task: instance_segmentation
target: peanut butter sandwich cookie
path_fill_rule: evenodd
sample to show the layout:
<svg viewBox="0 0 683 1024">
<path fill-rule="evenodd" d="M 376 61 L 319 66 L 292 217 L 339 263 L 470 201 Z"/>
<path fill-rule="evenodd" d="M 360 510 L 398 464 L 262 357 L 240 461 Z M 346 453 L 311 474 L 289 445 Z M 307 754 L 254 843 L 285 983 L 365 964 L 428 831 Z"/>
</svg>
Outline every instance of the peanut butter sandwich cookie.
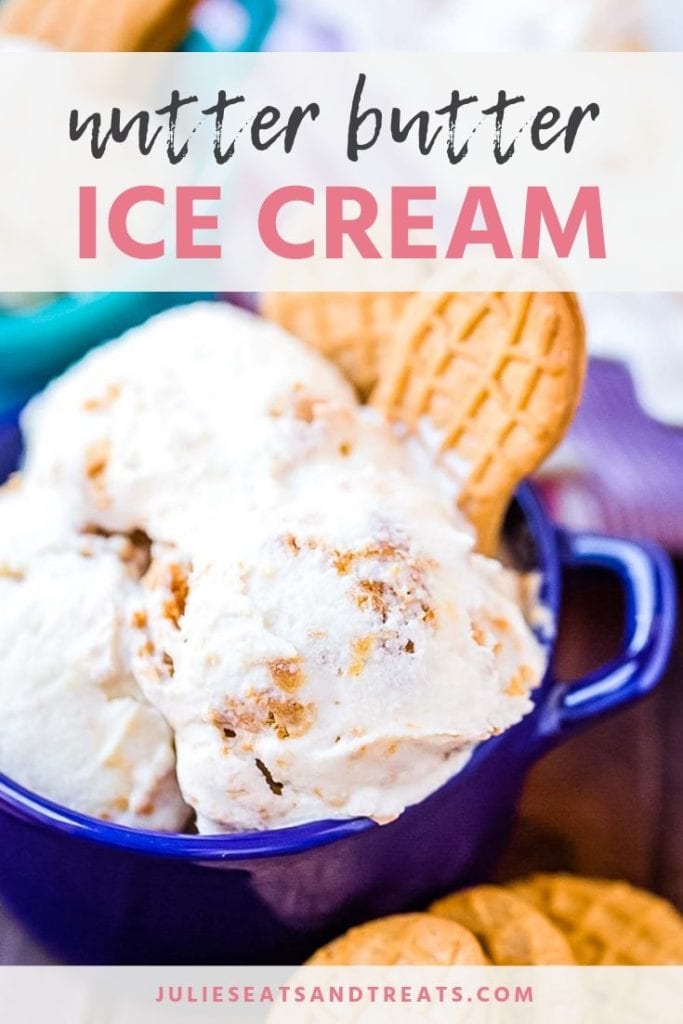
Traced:
<svg viewBox="0 0 683 1024">
<path fill-rule="evenodd" d="M 315 966 L 372 965 L 470 965 L 479 966 L 488 963 L 475 936 L 461 925 L 432 915 L 415 913 L 387 917 L 372 921 L 352 929 L 316 952 L 308 963 Z"/>
<path fill-rule="evenodd" d="M 432 904 L 428 912 L 461 924 L 476 936 L 490 960 L 497 965 L 527 965 L 574 964 L 575 960 L 570 946 L 562 931 L 534 907 L 520 897 L 498 886 L 483 885 L 454 893 Z"/>
<path fill-rule="evenodd" d="M 262 304 L 263 315 L 279 324 L 291 333 L 320 351 L 337 364 L 365 398 L 376 383 L 380 366 L 398 320 L 413 293 L 340 292 L 298 293 L 273 292 L 265 295 Z"/>
<path fill-rule="evenodd" d="M 559 874 L 542 874 L 511 883 L 512 891 L 545 914 L 566 934 L 578 963 L 585 965 L 683 965 L 683 917 L 664 899 L 620 881 L 585 878 Z"/>
<path fill-rule="evenodd" d="M 517 484 L 538 466 L 563 437 L 580 399 L 586 360 L 583 322 L 575 295 L 568 293 L 443 293 L 419 293 L 410 300 L 398 321 L 371 400 L 383 413 L 413 431 L 427 425 L 436 436 L 440 454 L 453 453 L 461 464 L 464 477 L 458 503 L 477 530 L 479 550 L 488 555 L 496 551 L 503 515 Z"/>
</svg>

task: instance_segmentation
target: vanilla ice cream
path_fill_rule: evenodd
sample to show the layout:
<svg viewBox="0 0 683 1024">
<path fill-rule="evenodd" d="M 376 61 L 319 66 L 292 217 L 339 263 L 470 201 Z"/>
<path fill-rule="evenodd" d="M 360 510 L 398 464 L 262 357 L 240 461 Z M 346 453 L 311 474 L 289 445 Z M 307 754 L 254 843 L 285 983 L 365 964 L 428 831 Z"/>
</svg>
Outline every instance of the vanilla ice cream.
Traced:
<svg viewBox="0 0 683 1024">
<path fill-rule="evenodd" d="M 147 580 L 146 610 L 151 652 L 140 657 L 135 672 L 149 700 L 161 709 L 175 729 L 179 780 L 186 799 L 198 810 L 200 830 L 265 828 L 314 819 L 366 815 L 385 822 L 435 789 L 464 764 L 474 744 L 518 721 L 530 708 L 529 689 L 541 675 L 541 657 L 518 608 L 504 593 L 503 568 L 472 553 L 472 539 L 435 494 L 425 494 L 406 473 L 370 465 L 349 473 L 339 455 L 323 476 L 314 471 L 285 505 L 255 517 L 237 533 L 208 531 L 190 559 L 171 549 L 157 551 Z"/>
<path fill-rule="evenodd" d="M 417 443 L 406 444 L 372 411 L 359 406 L 352 390 L 334 367 L 276 327 L 230 307 L 205 304 L 169 312 L 87 357 L 32 404 L 25 418 L 28 447 L 24 476 L 26 494 L 46 493 L 60 506 L 55 521 L 73 539 L 53 557 L 69 560 L 68 573 L 39 559 L 36 571 L 74 593 L 63 601 L 75 619 L 85 586 L 93 586 L 77 637 L 60 649 L 63 679 L 76 662 L 95 714 L 108 687 L 160 724 L 159 747 L 167 721 L 174 735 L 179 788 L 204 832 L 270 828 L 316 819 L 364 815 L 386 822 L 439 786 L 465 763 L 475 745 L 519 721 L 531 707 L 530 692 L 543 673 L 543 654 L 520 610 L 515 576 L 474 552 L 473 531 L 454 507 L 455 478 L 435 466 Z M 127 572 L 118 548 L 133 531 L 148 544 L 150 563 Z M 50 588 L 30 589 L 30 577 L 5 583 L 24 590 L 24 606 L 41 617 Z M 93 777 L 104 773 L 101 741 L 92 734 L 92 763 L 82 769 Z M 125 763 L 141 772 L 150 765 L 140 746 Z M 79 781 L 71 800 L 85 801 L 87 783 Z M 20 769 L 24 741 L 17 741 L 13 756 Z M 28 713 L 18 734 L 29 732 Z"/>
<path fill-rule="evenodd" d="M 71 532 L 63 519 L 64 508 L 53 493 L 13 486 L 0 492 L 0 771 L 24 786 L 83 813 L 128 826 L 173 831 L 182 829 L 190 814 L 178 791 L 171 731 L 161 714 L 145 701 L 128 668 L 132 657 L 127 621 L 140 559 L 131 540 Z"/>
<path fill-rule="evenodd" d="M 197 513 L 201 517 L 217 496 L 249 494 L 254 504 L 274 501 L 278 477 L 300 453 L 300 446 L 315 443 L 315 433 L 301 420 L 306 402 L 322 397 L 353 408 L 355 401 L 352 390 L 333 367 L 272 326 L 240 312 L 209 303 L 167 311 L 113 343 L 91 352 L 76 368 L 53 384 L 25 413 L 23 422 L 28 444 L 27 471 L 31 478 L 62 493 L 76 524 L 93 522 L 111 531 L 146 530 L 153 539 L 178 542 Z"/>
</svg>

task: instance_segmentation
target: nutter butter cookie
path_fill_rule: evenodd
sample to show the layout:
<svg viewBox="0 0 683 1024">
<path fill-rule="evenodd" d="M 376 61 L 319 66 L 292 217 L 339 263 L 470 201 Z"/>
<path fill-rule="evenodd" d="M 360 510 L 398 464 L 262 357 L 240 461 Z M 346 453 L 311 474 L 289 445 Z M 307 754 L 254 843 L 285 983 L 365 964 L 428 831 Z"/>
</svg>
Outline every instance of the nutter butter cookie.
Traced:
<svg viewBox="0 0 683 1024">
<path fill-rule="evenodd" d="M 396 324 L 412 293 L 342 292 L 295 293 L 274 292 L 266 295 L 262 303 L 263 314 L 324 354 L 338 365 L 363 396 L 367 395 L 375 384 Z"/>
<path fill-rule="evenodd" d="M 498 886 L 482 885 L 454 893 L 432 904 L 428 912 L 463 925 L 475 935 L 494 965 L 527 965 L 574 964 L 575 960 L 569 943 L 560 929 L 534 907 L 517 895 Z"/>
<path fill-rule="evenodd" d="M 578 963 L 586 965 L 683 965 L 683 917 L 664 899 L 623 882 L 570 876 L 565 874 L 540 874 L 511 884 L 512 891 L 545 914 L 566 934 Z"/>
<path fill-rule="evenodd" d="M 477 940 L 471 932 L 454 922 L 426 914 L 404 914 L 378 919 L 352 929 L 342 936 L 317 951 L 309 961 L 310 966 L 366 965 L 475 965 L 484 965 L 488 962 Z"/>
<path fill-rule="evenodd" d="M 458 503 L 476 529 L 481 552 L 495 554 L 503 514 L 518 483 L 538 466 L 564 435 L 579 402 L 585 368 L 585 344 L 583 322 L 575 296 L 567 293 L 433 293 L 415 295 L 401 314 L 381 367 L 380 379 L 371 401 L 389 417 L 414 431 L 425 421 L 436 435 L 441 454 L 455 453 L 463 467 L 464 480 Z"/>
</svg>

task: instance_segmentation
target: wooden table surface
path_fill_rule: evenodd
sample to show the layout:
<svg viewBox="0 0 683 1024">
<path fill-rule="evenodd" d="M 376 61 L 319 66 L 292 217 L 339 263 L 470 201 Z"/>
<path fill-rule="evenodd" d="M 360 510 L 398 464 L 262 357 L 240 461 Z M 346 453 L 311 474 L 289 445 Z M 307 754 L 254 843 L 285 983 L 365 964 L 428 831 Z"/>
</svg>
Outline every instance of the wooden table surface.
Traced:
<svg viewBox="0 0 683 1024">
<path fill-rule="evenodd" d="M 535 870 L 568 870 L 581 873 L 620 877 L 663 894 L 683 909 L 683 618 L 680 614 L 675 652 L 662 682 L 651 696 L 629 709 L 596 724 L 544 758 L 531 772 L 521 804 L 516 829 L 498 872 L 502 879 Z M 616 585 L 598 573 L 581 573 L 567 588 L 557 666 L 563 678 L 574 678 L 605 660 L 617 650 L 621 617 L 621 596 Z M 0 907 L 0 964 L 50 963 L 48 956 L 31 941 Z M 683 596 L 683 566 L 678 566 L 679 591 Z"/>
<path fill-rule="evenodd" d="M 540 761 L 528 778 L 512 845 L 498 871 L 504 877 L 532 870 L 563 870 L 622 878 L 661 893 L 683 910 L 683 616 L 679 610 L 676 644 L 666 674 L 654 693 L 635 705 L 588 728 Z M 621 604 L 618 588 L 593 574 L 585 574 L 568 589 L 558 662 L 563 678 L 575 678 L 616 652 L 619 639 Z M 679 593 L 683 604 L 683 564 L 677 566 Z"/>
</svg>

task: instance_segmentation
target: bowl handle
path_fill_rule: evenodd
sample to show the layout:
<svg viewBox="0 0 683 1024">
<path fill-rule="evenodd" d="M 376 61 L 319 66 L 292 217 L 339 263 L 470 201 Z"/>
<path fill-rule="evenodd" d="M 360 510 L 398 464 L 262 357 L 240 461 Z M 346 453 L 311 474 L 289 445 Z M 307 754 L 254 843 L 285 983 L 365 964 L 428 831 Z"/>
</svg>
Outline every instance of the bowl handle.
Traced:
<svg viewBox="0 0 683 1024">
<path fill-rule="evenodd" d="M 677 596 L 675 579 L 671 563 L 664 551 L 655 545 L 595 534 L 575 534 L 558 530 L 558 542 L 563 568 L 597 566 L 613 571 L 624 586 L 626 601 L 626 621 L 622 652 L 617 658 L 578 681 L 556 683 L 547 708 L 549 716 L 544 723 L 546 736 L 560 734 L 602 713 L 620 706 L 646 693 L 656 685 L 666 665 L 672 647 L 676 623 Z"/>
</svg>

